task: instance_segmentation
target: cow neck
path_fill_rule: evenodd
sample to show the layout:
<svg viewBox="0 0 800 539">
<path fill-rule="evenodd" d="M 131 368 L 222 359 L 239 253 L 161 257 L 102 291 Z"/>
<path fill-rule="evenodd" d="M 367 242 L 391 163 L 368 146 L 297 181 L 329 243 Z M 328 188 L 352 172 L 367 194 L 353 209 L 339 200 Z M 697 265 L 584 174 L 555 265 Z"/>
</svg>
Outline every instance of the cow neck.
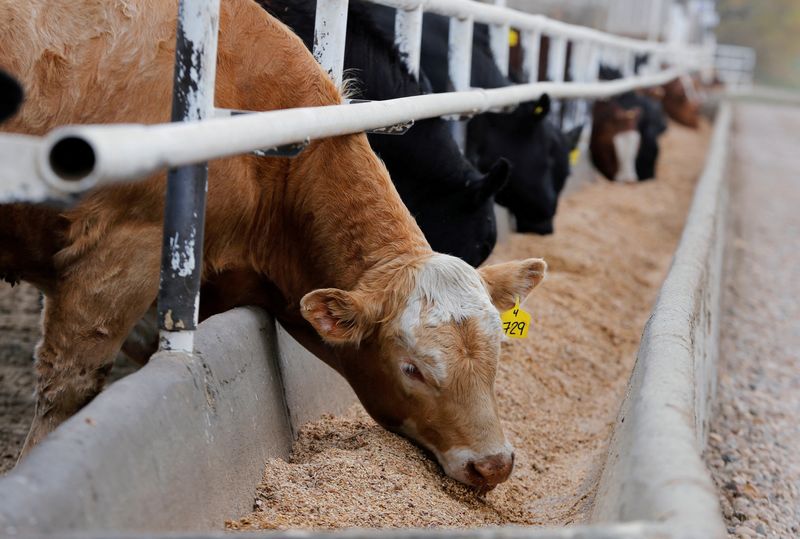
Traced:
<svg viewBox="0 0 800 539">
<path fill-rule="evenodd" d="M 397 193 L 384 166 L 370 149 L 366 137 L 360 134 L 320 140 L 316 142 L 291 163 L 283 195 L 288 213 L 285 218 L 292 239 L 295 263 L 290 271 L 295 275 L 285 276 L 285 287 L 290 297 L 296 298 L 316 288 L 333 287 L 348 290 L 356 288 L 365 276 L 382 268 L 396 268 L 433 252 L 422 233 Z"/>
</svg>

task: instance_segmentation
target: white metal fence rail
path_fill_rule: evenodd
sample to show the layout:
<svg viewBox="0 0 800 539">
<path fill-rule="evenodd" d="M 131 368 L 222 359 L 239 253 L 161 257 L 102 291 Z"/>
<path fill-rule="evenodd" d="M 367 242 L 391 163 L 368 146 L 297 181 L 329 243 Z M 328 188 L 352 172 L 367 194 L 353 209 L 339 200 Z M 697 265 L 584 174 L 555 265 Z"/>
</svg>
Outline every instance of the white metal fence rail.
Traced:
<svg viewBox="0 0 800 539">
<path fill-rule="evenodd" d="M 739 46 L 718 44 L 716 50 L 715 64 L 717 75 L 721 82 L 725 85 L 728 90 L 739 92 L 752 90 L 756 60 L 756 54 L 753 48 Z"/>
<path fill-rule="evenodd" d="M 638 88 L 662 84 L 684 73 L 708 68 L 713 63 L 713 50 L 707 47 L 669 44 L 626 38 L 498 6 L 466 0 L 368 0 L 374 3 L 396 8 L 396 41 L 411 72 L 419 73 L 423 11 L 450 17 L 449 72 L 457 92 L 358 104 L 262 112 L 233 116 L 220 114 L 199 122 L 150 125 L 87 125 L 59 127 L 43 138 L 0 135 L 0 155 L 16 154 L 19 158 L 0 164 L 0 201 L 15 199 L 41 200 L 50 196 L 84 191 L 100 184 L 141 178 L 161 170 L 204 163 L 209 160 L 321 138 L 353 133 L 430 117 L 469 115 L 537 99 L 544 93 L 563 99 L 608 97 Z M 510 25 L 520 31 L 528 83 L 488 90 L 470 88 L 472 33 L 475 22 L 490 26 L 492 49 L 501 72 L 508 73 L 508 32 Z M 335 81 L 342 81 L 348 0 L 318 0 L 314 54 Z M 219 0 L 179 0 L 183 28 L 193 28 L 191 19 L 218 12 Z M 540 40 L 543 35 L 551 38 L 551 61 L 555 64 L 553 82 L 537 82 Z M 626 77 L 615 81 L 597 82 L 597 68 L 600 62 L 620 68 Z M 162 345 L 191 350 L 191 335 L 172 340 L 163 333 L 176 330 L 162 326 Z M 574 82 L 562 82 L 568 41 L 575 48 L 570 69 L 576 74 Z M 643 75 L 635 76 L 632 68 L 636 54 L 649 55 L 649 64 Z M 202 208 L 197 208 L 198 201 L 183 200 L 176 206 L 200 216 L 202 223 Z M 178 37 L 179 52 L 182 39 L 217 40 L 213 31 Z M 191 70 L 196 77 L 204 77 L 203 69 L 215 64 L 208 62 Z M 216 50 L 215 43 L 202 43 L 203 50 Z M 166 235 L 164 261 L 170 260 Z M 197 257 L 193 262 L 199 270 L 202 261 Z M 213 82 L 214 72 L 204 74 Z"/>
</svg>

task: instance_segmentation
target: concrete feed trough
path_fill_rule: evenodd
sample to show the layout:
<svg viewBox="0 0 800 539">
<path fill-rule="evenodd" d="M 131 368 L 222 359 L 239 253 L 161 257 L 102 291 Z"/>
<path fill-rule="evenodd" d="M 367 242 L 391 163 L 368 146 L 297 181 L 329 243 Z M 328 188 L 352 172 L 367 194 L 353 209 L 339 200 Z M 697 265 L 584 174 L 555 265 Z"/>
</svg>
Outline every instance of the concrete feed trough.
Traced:
<svg viewBox="0 0 800 539">
<path fill-rule="evenodd" d="M 356 399 L 338 375 L 300 347 L 269 317 L 256 309 L 239 309 L 211 318 L 199 327 L 196 357 L 174 353 L 158 355 L 142 370 L 117 382 L 37 447 L 24 462 L 0 481 L 0 534 L 7 536 L 73 532 L 82 538 L 113 529 L 126 533 L 209 530 L 228 517 L 249 510 L 266 458 L 287 456 L 298 427 L 324 413 L 339 413 Z M 624 537 L 722 537 L 725 531 L 710 478 L 701 461 L 715 379 L 719 288 L 727 195 L 724 168 L 731 118 L 729 105 L 723 105 L 718 117 L 710 154 L 673 264 L 643 337 L 638 358 L 615 430 L 590 525 L 558 530 L 517 528 L 447 531 L 380 531 L 389 537 Z M 377 532 L 341 531 L 336 536 L 367 537 Z M 315 534 L 291 532 L 297 538 Z"/>
</svg>

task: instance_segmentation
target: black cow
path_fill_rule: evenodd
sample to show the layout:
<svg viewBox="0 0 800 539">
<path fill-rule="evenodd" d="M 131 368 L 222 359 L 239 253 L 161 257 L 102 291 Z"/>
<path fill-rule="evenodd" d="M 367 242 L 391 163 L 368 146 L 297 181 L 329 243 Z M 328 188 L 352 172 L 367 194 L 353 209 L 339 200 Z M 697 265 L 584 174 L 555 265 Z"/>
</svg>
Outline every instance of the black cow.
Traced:
<svg viewBox="0 0 800 539">
<path fill-rule="evenodd" d="M 511 113 L 490 113 L 477 116 L 469 121 L 467 132 L 467 156 L 483 170 L 498 158 L 505 157 L 512 163 L 511 175 L 508 185 L 498 193 L 497 201 L 511 210 L 516 218 L 518 231 L 545 234 L 552 233 L 558 198 L 569 173 L 568 154 L 576 147 L 581 129 L 577 128 L 565 135 L 545 118 L 550 109 L 550 100 L 545 96 L 540 101 L 523 104 Z M 426 13 L 423 20 L 422 56 L 421 67 L 435 92 L 453 91 L 453 87 L 448 75 L 448 61 L 449 18 Z M 474 29 L 471 86 L 485 88 L 496 88 L 510 86 L 513 82 L 503 75 L 497 67 L 490 49 L 488 26 L 476 24 Z M 382 12 L 379 23 L 386 30 L 393 28 L 394 10 L 375 9 Z"/>
<path fill-rule="evenodd" d="M 4 121 L 14 115 L 18 110 L 23 100 L 23 90 L 18 82 L 4 71 L 0 69 L 0 122 Z"/>
<path fill-rule="evenodd" d="M 435 251 L 456 255 L 475 267 L 487 258 L 496 243 L 496 225 L 494 213 L 494 194 L 508 181 L 509 163 L 503 159 L 494 160 L 483 175 L 462 156 L 445 122 L 438 118 L 418 122 L 403 136 L 369 134 L 370 145 L 384 161 L 399 193 Z M 390 35 L 378 28 L 366 4 L 350 2 L 344 65 L 347 77 L 352 79 L 351 98 L 382 100 L 423 94 L 420 84 L 408 71 Z M 313 42 L 315 0 L 259 0 L 262 7 L 293 29 L 310 49 Z"/>
<path fill-rule="evenodd" d="M 511 181 L 497 194 L 496 201 L 514 214 L 518 233 L 553 234 L 553 223 L 559 196 L 570 173 L 569 155 L 577 145 L 583 127 L 578 127 L 565 134 L 546 118 L 550 110 L 550 99 L 546 95 L 536 102 L 523 103 L 511 113 L 488 113 L 477 116 L 470 121 L 466 153 L 474 158 L 480 169 L 499 156 L 507 156 L 513 160 Z"/>
<path fill-rule="evenodd" d="M 667 129 L 666 118 L 662 104 L 657 100 L 641 92 L 630 91 L 613 98 L 614 103 L 627 111 L 639 110 L 637 127 L 640 137 L 639 149 L 636 154 L 635 168 L 637 177 L 640 181 L 654 178 L 656 165 L 659 153 L 659 146 L 658 139 Z M 621 78 L 622 74 L 619 70 L 601 65 L 599 75 L 600 80 L 613 80 Z"/>
</svg>

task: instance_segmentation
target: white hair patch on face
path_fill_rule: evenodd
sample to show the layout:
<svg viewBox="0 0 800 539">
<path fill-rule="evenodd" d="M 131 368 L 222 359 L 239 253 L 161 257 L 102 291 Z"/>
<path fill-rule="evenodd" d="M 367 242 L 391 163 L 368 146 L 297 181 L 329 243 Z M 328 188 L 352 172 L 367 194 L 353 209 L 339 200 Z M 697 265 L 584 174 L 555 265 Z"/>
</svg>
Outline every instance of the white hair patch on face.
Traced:
<svg viewBox="0 0 800 539">
<path fill-rule="evenodd" d="M 641 136 L 638 130 L 628 130 L 620 133 L 614 136 L 613 143 L 617 158 L 618 166 L 618 171 L 615 177 L 615 181 L 626 182 L 635 182 L 638 180 L 635 165 L 636 159 L 640 146 Z"/>
<path fill-rule="evenodd" d="M 433 327 L 452 322 L 458 322 L 475 317 L 489 331 L 495 331 L 500 334 L 501 326 L 499 316 L 476 270 L 460 259 L 447 255 L 435 253 L 425 263 L 416 275 L 415 286 L 410 295 L 405 309 L 400 317 L 401 333 L 412 347 L 415 342 L 414 332 L 420 327 Z"/>
</svg>

